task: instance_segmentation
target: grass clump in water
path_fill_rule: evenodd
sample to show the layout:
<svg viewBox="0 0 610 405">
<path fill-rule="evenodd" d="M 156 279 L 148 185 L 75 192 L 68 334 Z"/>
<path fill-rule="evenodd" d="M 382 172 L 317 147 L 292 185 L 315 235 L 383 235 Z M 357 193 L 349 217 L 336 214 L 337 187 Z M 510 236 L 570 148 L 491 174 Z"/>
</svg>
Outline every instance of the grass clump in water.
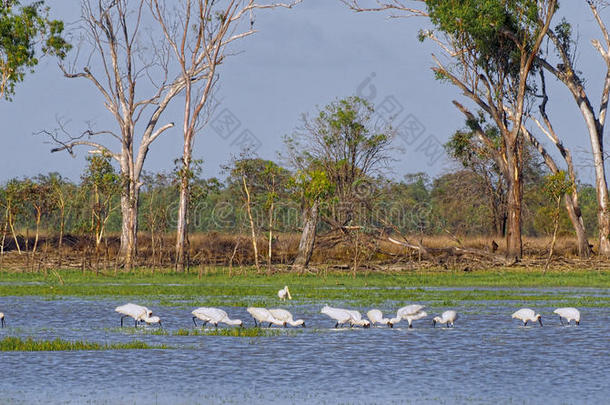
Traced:
<svg viewBox="0 0 610 405">
<path fill-rule="evenodd" d="M 220 328 L 218 329 L 200 329 L 188 330 L 180 329 L 176 334 L 184 333 L 192 335 L 220 336 L 239 337 L 267 337 L 294 334 L 294 331 L 286 331 L 278 329 L 247 328 Z"/>
<path fill-rule="evenodd" d="M 6 352 L 11 351 L 67 351 L 90 350 L 122 350 L 145 349 L 165 349 L 168 347 L 164 345 L 151 346 L 141 341 L 134 341 L 127 343 L 101 344 L 96 342 L 76 341 L 69 341 L 61 339 L 49 340 L 36 340 L 30 337 L 26 339 L 10 336 L 0 340 L 0 351 Z"/>
</svg>

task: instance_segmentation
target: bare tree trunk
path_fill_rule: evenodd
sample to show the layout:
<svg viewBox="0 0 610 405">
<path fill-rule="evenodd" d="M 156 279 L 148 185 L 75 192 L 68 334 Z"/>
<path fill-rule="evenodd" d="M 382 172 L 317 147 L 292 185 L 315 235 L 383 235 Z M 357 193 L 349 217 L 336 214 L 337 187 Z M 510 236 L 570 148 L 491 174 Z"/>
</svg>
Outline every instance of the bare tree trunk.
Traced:
<svg viewBox="0 0 610 405">
<path fill-rule="evenodd" d="M 123 193 L 121 197 L 122 228 L 121 231 L 121 245 L 119 253 L 124 261 L 125 270 L 131 270 L 134 264 L 136 253 L 137 235 L 138 191 L 134 190 L 133 194 L 128 191 L 128 194 Z"/>
<path fill-rule="evenodd" d="M 180 184 L 180 195 L 177 228 L 176 251 L 176 271 L 180 272 L 184 271 L 185 253 L 188 237 L 188 221 L 187 217 L 188 211 L 189 189 L 189 177 L 188 170 L 190 170 L 190 161 L 191 153 L 190 142 L 185 142 L 184 146 L 182 176 Z"/>
<path fill-rule="evenodd" d="M 318 218 L 318 212 L 319 204 L 316 200 L 309 209 L 307 207 L 303 212 L 303 230 L 300 241 L 297 256 L 294 262 L 294 267 L 297 269 L 303 269 L 307 267 L 311 258 L 315 241 Z"/>
<path fill-rule="evenodd" d="M 248 186 L 247 185 L 245 176 L 242 176 L 243 187 L 246 194 L 246 207 L 249 219 L 251 231 L 252 245 L 253 245 L 255 265 L 258 272 L 260 268 L 258 257 L 258 251 L 256 238 L 255 225 L 253 219 L 251 208 L 251 198 Z"/>
<path fill-rule="evenodd" d="M 272 273 L 271 272 L 272 256 L 272 252 L 273 230 L 273 218 L 274 206 L 274 202 L 272 201 L 270 205 L 269 212 L 269 231 L 268 252 L 268 258 L 267 262 L 268 268 L 268 274 Z"/>
<path fill-rule="evenodd" d="M 36 228 L 35 239 L 33 247 L 32 254 L 33 254 L 36 252 L 39 239 L 39 227 L 41 219 L 41 213 L 38 209 L 36 213 Z"/>
</svg>

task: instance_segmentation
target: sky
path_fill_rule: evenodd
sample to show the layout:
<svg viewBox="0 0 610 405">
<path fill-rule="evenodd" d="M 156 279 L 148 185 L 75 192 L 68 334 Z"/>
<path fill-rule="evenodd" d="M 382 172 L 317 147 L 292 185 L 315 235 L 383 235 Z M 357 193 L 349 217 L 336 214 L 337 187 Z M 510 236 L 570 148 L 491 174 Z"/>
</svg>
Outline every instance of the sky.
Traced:
<svg viewBox="0 0 610 405">
<path fill-rule="evenodd" d="M 388 175 L 401 179 L 406 173 L 425 172 L 432 178 L 457 169 L 444 153 L 442 146 L 456 130 L 464 126 L 464 118 L 453 106 L 452 99 L 469 104 L 453 86 L 433 79 L 431 53 L 441 53 L 434 43 L 417 41 L 417 32 L 426 21 L 417 18 L 393 19 L 382 13 L 354 13 L 338 0 L 305 0 L 295 9 L 257 12 L 255 27 L 258 33 L 240 42 L 220 70 L 220 81 L 215 93 L 217 104 L 209 124 L 197 135 L 193 157 L 203 160 L 203 177 L 225 177 L 221 168 L 246 145 L 253 147 L 259 157 L 276 160 L 283 149 L 282 138 L 299 127 L 303 113 L 315 114 L 318 109 L 340 98 L 357 95 L 368 99 L 378 109 L 376 119 L 390 120 L 398 134 Z M 12 178 L 56 171 L 77 182 L 84 167 L 88 148 L 79 148 L 74 158 L 66 153 L 50 153 L 53 146 L 46 137 L 36 133 L 56 128 L 59 119 L 70 133 L 77 134 L 92 126 L 98 129 L 114 128 L 113 118 L 104 108 L 101 96 L 86 79 L 64 79 L 54 59 L 43 59 L 33 74 L 17 87 L 13 102 L 0 101 L 1 166 L 0 183 Z M 549 79 L 551 96 L 549 112 L 558 132 L 574 155 L 580 180 L 586 184 L 594 181 L 589 152 L 590 146 L 586 128 L 574 102 L 567 90 Z M 598 106 L 605 65 L 590 43 L 591 39 L 600 38 L 600 33 L 584 2 L 564 1 L 557 22 L 563 14 L 574 24 L 579 34 L 578 68 L 582 71 L 593 103 Z M 163 115 L 160 124 L 175 122 L 176 126 L 163 134 L 151 147 L 145 166 L 146 171 L 169 171 L 181 153 L 182 135 L 180 129 L 182 116 L 179 104 Z M 70 23 L 78 22 L 80 10 L 78 0 L 47 0 L 54 16 Z M 610 10 L 603 10 L 602 17 L 608 22 Z"/>
</svg>

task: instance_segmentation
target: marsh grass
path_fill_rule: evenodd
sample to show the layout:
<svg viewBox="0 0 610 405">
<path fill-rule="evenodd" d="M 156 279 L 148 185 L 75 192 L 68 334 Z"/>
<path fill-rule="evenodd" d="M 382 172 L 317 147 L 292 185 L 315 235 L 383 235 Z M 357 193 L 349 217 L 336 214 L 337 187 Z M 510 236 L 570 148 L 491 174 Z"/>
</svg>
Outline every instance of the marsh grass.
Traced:
<svg viewBox="0 0 610 405">
<path fill-rule="evenodd" d="M 128 273 L 119 273 L 116 278 L 102 272 L 98 275 L 67 270 L 60 271 L 64 285 L 45 278 L 42 274 L 30 273 L 0 272 L 0 296 L 40 296 L 52 299 L 59 299 L 63 296 L 98 297 L 146 297 L 147 301 L 156 300 L 159 305 L 186 308 L 202 306 L 278 306 L 277 289 L 289 284 L 295 304 L 312 304 L 336 301 L 342 301 L 357 305 L 372 305 L 392 301 L 433 301 L 445 304 L 478 300 L 560 301 L 575 304 L 585 302 L 590 306 L 610 306 L 610 293 L 606 291 L 592 292 L 577 296 L 567 290 L 545 291 L 539 288 L 578 287 L 610 288 L 610 270 L 537 271 L 499 268 L 473 272 L 432 271 L 404 273 L 376 273 L 353 278 L 351 274 L 336 272 L 324 275 L 279 273 L 269 276 L 257 275 L 254 269 L 245 275 L 229 277 L 226 268 L 217 267 L 200 280 L 196 274 L 165 272 L 152 273 L 149 269 L 141 269 Z M 533 292 L 527 288 L 537 288 Z"/>
<path fill-rule="evenodd" d="M 107 331 L 133 335 L 148 335 L 171 336 L 217 336 L 240 337 L 261 337 L 284 336 L 293 336 L 297 334 L 297 330 L 289 329 L 251 328 L 222 328 L 214 329 L 210 328 L 206 329 L 185 329 L 183 328 L 175 330 L 155 329 L 117 328 L 112 328 Z"/>
<path fill-rule="evenodd" d="M 76 351 L 85 350 L 89 351 L 112 350 L 118 350 L 167 349 L 168 347 L 164 345 L 156 345 L 152 346 L 142 341 L 134 341 L 127 343 L 101 344 L 96 342 L 76 341 L 69 341 L 61 339 L 49 340 L 36 340 L 30 337 L 25 339 L 18 337 L 10 336 L 0 340 L 0 351 L 6 352 L 11 351 Z"/>
</svg>

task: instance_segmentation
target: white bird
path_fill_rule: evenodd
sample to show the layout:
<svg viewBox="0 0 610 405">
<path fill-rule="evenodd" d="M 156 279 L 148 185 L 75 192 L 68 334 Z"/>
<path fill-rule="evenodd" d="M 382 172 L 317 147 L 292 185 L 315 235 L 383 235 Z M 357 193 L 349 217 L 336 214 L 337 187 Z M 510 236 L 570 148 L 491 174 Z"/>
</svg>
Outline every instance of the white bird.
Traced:
<svg viewBox="0 0 610 405">
<path fill-rule="evenodd" d="M 558 308 L 553 311 L 554 313 L 559 315 L 559 318 L 562 325 L 564 325 L 563 322 L 562 318 L 566 319 L 568 323 L 568 325 L 570 324 L 571 320 L 575 320 L 576 325 L 579 325 L 580 321 L 580 312 L 578 309 L 571 307 L 566 307 L 562 308 Z"/>
<path fill-rule="evenodd" d="M 436 323 L 446 324 L 447 327 L 451 326 L 452 327 L 454 326 L 454 322 L 458 319 L 458 315 L 456 311 L 452 310 L 447 310 L 442 313 L 440 317 L 438 316 L 433 318 L 433 327 L 434 325 L 435 327 Z"/>
<path fill-rule="evenodd" d="M 124 305 L 116 307 L 115 311 L 122 314 L 121 319 L 121 328 L 123 325 L 123 319 L 127 317 L 133 318 L 135 322 L 135 325 L 137 328 L 138 322 L 144 322 L 148 324 L 157 323 L 161 326 L 161 321 L 159 317 L 155 316 L 152 316 L 152 311 L 147 308 L 146 307 L 130 303 Z"/>
<path fill-rule="evenodd" d="M 0 312 L 0 319 L 1 327 L 4 328 L 5 324 L 5 318 L 4 313 Z"/>
<path fill-rule="evenodd" d="M 522 308 L 512 314 L 512 318 L 521 320 L 524 324 L 525 327 L 529 321 L 533 322 L 537 320 L 540 324 L 540 326 L 543 326 L 540 314 L 535 314 L 535 313 L 532 309 L 526 308 Z"/>
<path fill-rule="evenodd" d="M 390 327 L 393 327 L 393 323 L 391 323 L 390 319 L 386 318 L 383 317 L 382 311 L 381 311 L 377 309 L 372 309 L 367 312 L 367 314 L 366 314 L 372 325 L 377 324 L 375 323 L 385 324 Z"/>
<path fill-rule="evenodd" d="M 196 319 L 199 319 L 203 321 L 203 328 L 208 322 L 212 324 L 216 327 L 218 326 L 218 323 L 224 323 L 228 325 L 235 325 L 243 327 L 243 321 L 238 319 L 230 319 L 225 311 L 217 308 L 209 307 L 201 307 L 192 311 L 192 319 L 195 326 L 199 326 L 196 323 Z"/>
<path fill-rule="evenodd" d="M 279 290 L 277 294 L 280 300 L 284 301 L 286 298 L 287 296 L 290 300 L 292 299 L 288 286 L 284 286 L 284 288 Z"/>
<path fill-rule="evenodd" d="M 403 318 L 408 315 L 414 315 L 421 311 L 421 310 L 425 308 L 425 306 L 417 304 L 411 304 L 413 305 L 408 305 L 398 309 L 397 312 L 397 316 Z"/>
<path fill-rule="evenodd" d="M 343 309 L 330 307 L 327 305 L 325 305 L 320 312 L 328 316 L 336 321 L 335 328 L 337 328 L 339 324 L 344 324 L 349 322 L 351 325 L 352 317 L 349 311 Z"/>
<path fill-rule="evenodd" d="M 418 304 L 413 304 L 411 305 L 405 306 L 397 310 L 397 317 L 391 319 L 390 322 L 393 325 L 397 323 L 402 320 L 406 320 L 408 322 L 409 328 L 412 328 L 412 322 L 426 317 L 427 313 L 421 310 L 426 307 Z"/>
<path fill-rule="evenodd" d="M 353 310 L 347 310 L 350 314 L 352 318 L 351 325 L 351 326 L 355 325 L 360 326 L 366 328 L 370 327 L 371 323 L 367 320 L 363 319 L 359 311 Z"/>
<path fill-rule="evenodd" d="M 357 311 L 352 311 L 340 308 L 334 308 L 326 305 L 321 309 L 321 313 L 328 316 L 336 321 L 335 328 L 339 325 L 349 323 L 350 326 L 357 325 L 365 327 L 365 328 L 370 326 L 370 322 L 366 320 L 362 320 L 360 313 Z"/>
<path fill-rule="evenodd" d="M 272 325 L 282 326 L 286 327 L 286 322 L 280 320 L 274 317 L 269 310 L 265 308 L 255 307 L 248 307 L 247 312 L 251 314 L 255 322 L 255 326 L 260 326 L 264 323 L 269 323 L 269 328 Z"/>
<path fill-rule="evenodd" d="M 269 309 L 269 311 L 273 317 L 288 324 L 292 326 L 300 326 L 305 327 L 305 323 L 303 319 L 294 320 L 292 315 L 288 310 L 282 309 L 276 308 L 278 309 Z"/>
</svg>

